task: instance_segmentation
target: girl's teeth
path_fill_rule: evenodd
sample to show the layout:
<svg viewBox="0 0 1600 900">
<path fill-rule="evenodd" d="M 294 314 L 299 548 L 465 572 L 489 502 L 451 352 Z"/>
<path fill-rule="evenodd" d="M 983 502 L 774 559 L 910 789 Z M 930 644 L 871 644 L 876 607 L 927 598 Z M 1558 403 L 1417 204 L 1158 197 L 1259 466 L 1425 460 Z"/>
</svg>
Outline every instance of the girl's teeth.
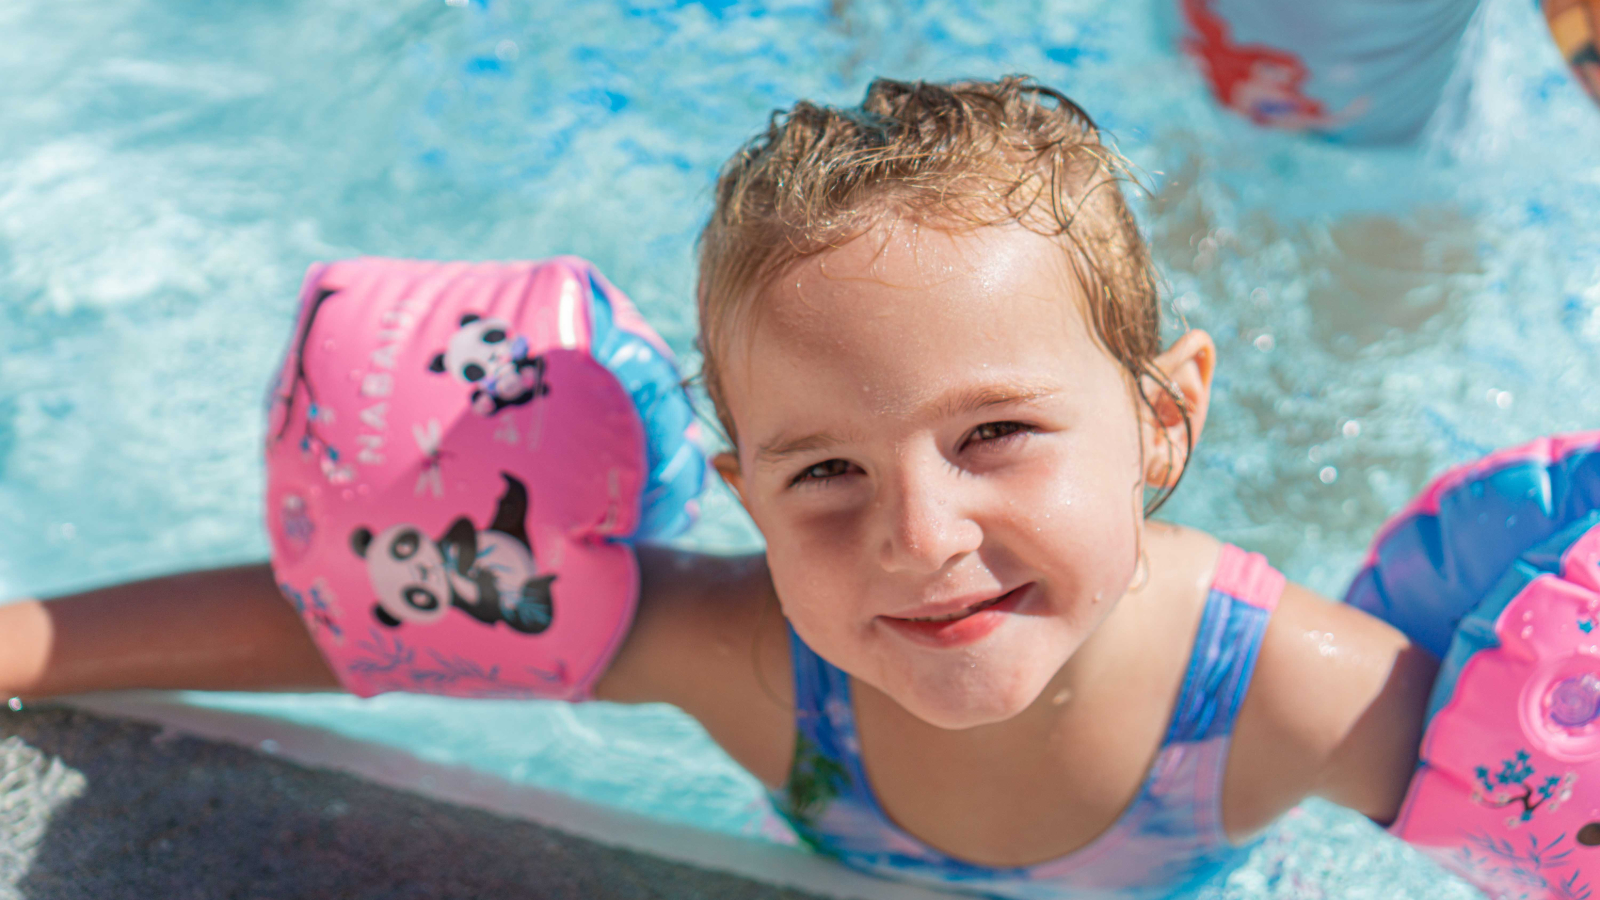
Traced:
<svg viewBox="0 0 1600 900">
<path fill-rule="evenodd" d="M 951 621 L 968 616 L 996 604 L 1007 595 L 1002 595 L 948 615 L 937 617 L 916 617 L 907 619 L 907 621 L 932 623 L 936 622 Z"/>
</svg>

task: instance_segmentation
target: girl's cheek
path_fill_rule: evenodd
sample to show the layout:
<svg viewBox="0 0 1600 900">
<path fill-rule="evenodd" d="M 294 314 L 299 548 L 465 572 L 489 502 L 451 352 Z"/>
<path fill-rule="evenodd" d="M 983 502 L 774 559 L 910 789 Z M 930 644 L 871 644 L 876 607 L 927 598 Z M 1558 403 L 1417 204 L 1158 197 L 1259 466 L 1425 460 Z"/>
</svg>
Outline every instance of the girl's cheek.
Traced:
<svg viewBox="0 0 1600 900">
<path fill-rule="evenodd" d="M 843 637 L 842 630 L 847 630 L 852 621 L 848 601 L 850 586 L 835 576 L 831 567 L 810 565 L 789 565 L 781 567 L 773 565 L 774 582 L 785 618 L 807 644 L 829 660 L 843 660 L 849 657 L 840 651 L 848 642 Z"/>
<path fill-rule="evenodd" d="M 1102 592 L 1119 583 L 1124 586 L 1137 558 L 1139 494 L 1130 468 L 1114 458 L 1096 459 L 1088 453 L 1053 460 L 1051 476 L 1019 487 L 1031 516 L 1032 531 L 1048 539 L 1047 553 L 1076 570 L 1083 586 L 1093 586 L 1093 592 Z"/>
<path fill-rule="evenodd" d="M 797 607 L 811 608 L 816 598 L 828 597 L 841 598 L 848 596 L 846 581 L 847 573 L 854 571 L 853 560 L 845 555 L 855 543 L 845 528 L 829 528 L 827 521 L 784 522 L 778 533 L 767 533 L 769 562 L 787 610 L 791 599 Z"/>
</svg>

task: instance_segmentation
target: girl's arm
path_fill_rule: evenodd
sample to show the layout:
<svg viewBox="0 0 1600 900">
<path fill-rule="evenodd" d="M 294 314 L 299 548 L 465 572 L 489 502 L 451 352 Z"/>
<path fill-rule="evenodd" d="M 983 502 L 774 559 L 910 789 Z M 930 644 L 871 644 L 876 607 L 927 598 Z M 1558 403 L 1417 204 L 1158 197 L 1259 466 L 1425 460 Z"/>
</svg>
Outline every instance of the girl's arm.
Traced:
<svg viewBox="0 0 1600 900">
<path fill-rule="evenodd" d="M 28 599 L 0 606 L 0 697 L 34 698 L 94 691 L 149 689 L 268 691 L 337 690 L 340 686 L 290 605 L 283 599 L 267 563 L 182 573 L 45 600 Z M 639 552 L 642 585 L 637 617 L 624 644 L 595 691 L 597 698 L 626 703 L 667 702 L 693 715 L 734 758 L 768 785 L 781 784 L 788 770 L 793 742 L 792 686 L 786 630 L 762 557 L 719 557 L 642 546 Z"/>
<path fill-rule="evenodd" d="M 1386 824 L 1395 817 L 1414 772 L 1427 702 L 1438 662 L 1393 627 L 1354 608 L 1322 598 L 1291 583 L 1269 623 L 1252 682 L 1240 711 L 1225 780 L 1224 819 L 1229 835 L 1244 836 L 1262 828 L 1308 795 L 1323 797 Z"/>
<path fill-rule="evenodd" d="M 297 616 L 279 592 L 269 567 L 264 563 L 213 570 L 189 572 L 103 588 L 49 600 L 28 599 L 0 606 L 0 698 L 18 696 L 25 698 L 132 688 L 260 691 L 338 689 L 338 685 Z"/>
<path fill-rule="evenodd" d="M 641 584 L 639 610 L 629 636 L 594 691 L 598 699 L 627 703 L 666 702 L 693 715 L 734 759 L 769 787 L 784 782 L 791 760 L 794 737 L 793 687 L 787 631 L 763 556 L 733 557 L 710 556 L 656 547 L 640 547 Z"/>
</svg>

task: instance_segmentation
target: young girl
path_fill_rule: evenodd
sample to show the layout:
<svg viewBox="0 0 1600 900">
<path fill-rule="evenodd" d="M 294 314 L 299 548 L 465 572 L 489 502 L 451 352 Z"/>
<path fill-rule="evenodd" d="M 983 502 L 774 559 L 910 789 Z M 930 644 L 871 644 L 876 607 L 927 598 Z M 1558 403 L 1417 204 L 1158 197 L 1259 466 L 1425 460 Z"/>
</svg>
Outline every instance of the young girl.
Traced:
<svg viewBox="0 0 1600 900">
<path fill-rule="evenodd" d="M 1156 276 L 1118 187 L 1120 168 L 1085 113 L 1056 91 L 1018 79 L 941 86 L 878 81 L 854 110 L 796 104 L 727 164 L 702 242 L 699 303 L 705 382 L 731 446 L 714 461 L 767 539 L 764 557 L 732 559 L 639 547 L 640 603 L 632 629 L 592 688 L 595 697 L 620 702 L 672 702 L 696 717 L 726 750 L 772 790 L 775 804 L 807 843 L 863 870 L 1001 897 L 1164 897 L 1238 865 L 1254 834 L 1307 795 L 1325 796 L 1382 822 L 1394 817 L 1413 768 L 1434 660 L 1386 624 L 1286 583 L 1261 557 L 1146 517 L 1177 484 L 1206 422 L 1214 362 L 1211 339 L 1194 330 L 1161 348 Z M 334 689 L 353 676 L 328 666 L 266 565 L 181 575 L 0 609 L 0 695 L 36 696 L 115 688 Z M 549 625 L 549 595 L 524 592 L 519 602 L 472 614 L 531 634 Z M 360 566 L 384 536 L 362 528 L 333 564 Z M 306 359 L 343 353 L 332 340 L 300 343 Z M 539 380 L 501 366 L 513 389 L 534 391 Z M 442 615 L 437 599 L 419 594 L 411 614 Z M 401 624 L 379 598 L 378 620 Z"/>
</svg>

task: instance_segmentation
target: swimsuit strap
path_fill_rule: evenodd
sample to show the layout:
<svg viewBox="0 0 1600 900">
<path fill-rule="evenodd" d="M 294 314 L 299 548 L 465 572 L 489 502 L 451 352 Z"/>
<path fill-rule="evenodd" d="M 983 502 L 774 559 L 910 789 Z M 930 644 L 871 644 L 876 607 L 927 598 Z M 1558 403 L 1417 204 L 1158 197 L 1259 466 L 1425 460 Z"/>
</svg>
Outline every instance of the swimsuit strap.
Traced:
<svg viewBox="0 0 1600 900">
<path fill-rule="evenodd" d="M 1197 838 L 1216 847 L 1229 846 L 1222 820 L 1223 785 L 1234 725 L 1252 676 L 1266 627 L 1285 585 L 1285 577 L 1269 565 L 1264 557 L 1226 544 L 1221 549 L 1215 575 L 1195 637 L 1187 671 L 1162 748 L 1145 793 L 1145 799 L 1189 820 Z"/>
<path fill-rule="evenodd" d="M 1165 743 L 1205 740 L 1229 734 L 1250 681 L 1269 614 L 1275 609 L 1285 584 L 1285 577 L 1270 566 L 1262 554 L 1246 552 L 1228 543 L 1221 547 L 1216 570 L 1192 650 L 1188 669 Z"/>
<path fill-rule="evenodd" d="M 841 797 L 877 810 L 876 800 L 870 791 L 859 751 L 860 743 L 856 728 L 849 675 L 821 658 L 789 627 L 790 649 L 793 666 L 796 717 L 796 741 L 791 768 L 779 805 L 799 827 L 804 838 L 809 820 Z M 820 844 L 816 849 L 829 850 Z"/>
</svg>

